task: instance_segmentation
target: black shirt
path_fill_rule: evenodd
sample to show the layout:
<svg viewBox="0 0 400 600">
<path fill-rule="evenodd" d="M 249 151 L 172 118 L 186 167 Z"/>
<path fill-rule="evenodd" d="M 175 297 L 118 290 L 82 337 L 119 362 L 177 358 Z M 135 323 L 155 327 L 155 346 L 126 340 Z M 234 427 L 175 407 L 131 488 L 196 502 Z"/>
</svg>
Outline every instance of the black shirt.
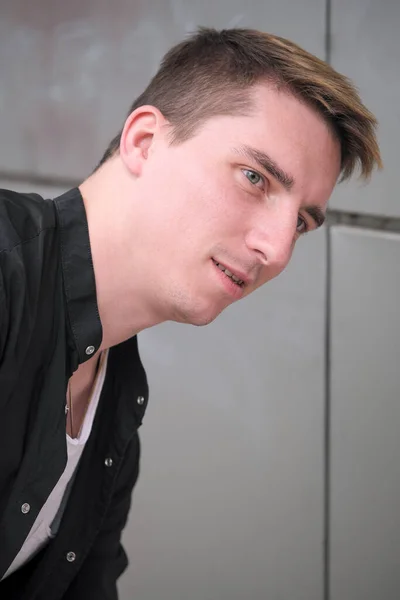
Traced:
<svg viewBox="0 0 400 600">
<path fill-rule="evenodd" d="M 63 472 L 66 462 L 66 420 L 65 407 L 67 383 L 72 373 L 98 350 L 102 339 L 102 329 L 97 306 L 95 282 L 85 209 L 79 190 L 74 189 L 54 200 L 45 200 L 37 195 L 0 190 L 0 440 L 0 580 L 21 547 L 43 505 Z M 148 398 L 148 387 L 135 337 L 110 349 L 106 375 L 92 431 L 84 450 L 57 536 L 28 563 L 0 582 L 0 597 L 12 600 L 78 600 L 82 599 L 113 600 L 117 598 L 116 581 L 128 562 L 119 540 L 130 508 L 131 492 L 138 476 L 139 444 L 137 430 L 141 424 Z"/>
</svg>

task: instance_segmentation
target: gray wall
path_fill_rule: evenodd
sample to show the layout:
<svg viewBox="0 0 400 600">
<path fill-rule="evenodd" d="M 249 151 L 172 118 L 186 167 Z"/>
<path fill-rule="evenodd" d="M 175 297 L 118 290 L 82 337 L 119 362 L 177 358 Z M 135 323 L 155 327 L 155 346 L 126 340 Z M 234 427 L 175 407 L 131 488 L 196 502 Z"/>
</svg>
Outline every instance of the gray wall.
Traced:
<svg viewBox="0 0 400 600">
<path fill-rule="evenodd" d="M 386 168 L 368 188 L 355 183 L 340 186 L 334 196 L 329 227 L 301 241 L 288 271 L 253 296 L 230 308 L 217 322 L 203 329 L 166 324 L 139 335 L 151 388 L 151 400 L 142 430 L 142 473 L 134 495 L 132 513 L 123 539 L 132 564 L 120 583 L 121 599 L 264 600 L 394 600 L 400 597 L 400 528 L 397 508 L 400 502 L 399 371 L 398 367 L 400 328 L 396 313 L 400 289 L 396 265 L 400 255 L 396 155 L 400 129 L 399 39 L 400 7 L 398 0 L 253 0 L 215 0 L 209 3 L 190 0 L 135 0 L 94 1 L 15 0 L 0 6 L 0 186 L 53 195 L 75 184 L 90 171 L 120 124 L 130 103 L 156 69 L 162 53 L 196 25 L 253 26 L 289 37 L 324 59 L 328 47 L 333 65 L 354 79 L 367 103 L 380 119 L 380 136 Z"/>
</svg>

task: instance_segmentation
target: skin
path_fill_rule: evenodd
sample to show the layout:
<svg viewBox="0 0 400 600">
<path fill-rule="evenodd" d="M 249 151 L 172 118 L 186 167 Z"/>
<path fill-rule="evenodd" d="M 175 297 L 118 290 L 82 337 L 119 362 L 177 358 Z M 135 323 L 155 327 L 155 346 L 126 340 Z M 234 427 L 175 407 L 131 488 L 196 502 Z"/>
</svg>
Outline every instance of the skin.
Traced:
<svg viewBox="0 0 400 600">
<path fill-rule="evenodd" d="M 146 328 L 167 320 L 200 325 L 209 324 L 229 305 L 252 292 L 281 273 L 290 260 L 296 242 L 305 232 L 316 229 L 340 174 L 340 145 L 323 118 L 313 109 L 286 92 L 261 83 L 251 90 L 255 109 L 247 116 L 217 116 L 206 121 L 189 140 L 174 146 L 169 143 L 169 124 L 160 112 L 152 106 L 143 106 L 132 113 L 125 123 L 119 154 L 106 163 L 80 186 L 87 212 L 100 316 L 103 327 L 103 349 L 119 343 Z M 96 361 L 96 357 L 79 368 L 74 376 L 78 393 L 83 381 L 89 381 Z M 214 261 L 221 263 L 246 283 L 238 287 L 217 267 Z M 275 164 L 259 164 L 267 155 Z"/>
</svg>

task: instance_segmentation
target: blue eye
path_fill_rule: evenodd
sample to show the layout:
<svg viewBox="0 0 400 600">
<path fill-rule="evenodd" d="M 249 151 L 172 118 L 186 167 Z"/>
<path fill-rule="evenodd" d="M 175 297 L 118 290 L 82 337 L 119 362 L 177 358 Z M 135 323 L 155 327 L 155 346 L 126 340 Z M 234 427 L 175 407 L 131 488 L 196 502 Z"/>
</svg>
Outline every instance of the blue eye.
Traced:
<svg viewBox="0 0 400 600">
<path fill-rule="evenodd" d="M 261 183 L 263 183 L 263 180 L 262 176 L 258 173 L 252 170 L 248 169 L 243 169 L 243 172 L 248 180 L 249 180 L 251 184 L 256 186 Z"/>
</svg>

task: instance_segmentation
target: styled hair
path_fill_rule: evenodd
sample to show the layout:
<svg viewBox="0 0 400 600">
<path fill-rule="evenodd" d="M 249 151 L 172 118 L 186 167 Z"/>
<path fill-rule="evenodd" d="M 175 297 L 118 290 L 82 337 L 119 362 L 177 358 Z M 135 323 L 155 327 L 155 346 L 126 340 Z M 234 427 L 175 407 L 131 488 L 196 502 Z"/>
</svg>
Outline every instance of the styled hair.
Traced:
<svg viewBox="0 0 400 600">
<path fill-rule="evenodd" d="M 197 32 L 169 50 L 162 60 L 160 67 L 146 89 L 132 104 L 129 114 L 140 106 L 151 105 L 158 108 L 171 126 L 171 144 L 178 144 L 190 138 L 207 119 L 221 115 L 249 114 L 252 108 L 251 87 L 264 81 L 287 91 L 316 110 L 331 127 L 341 146 L 341 180 L 348 179 L 358 167 L 362 178 L 367 180 L 376 166 L 383 167 L 376 137 L 377 120 L 362 102 L 356 89 L 350 80 L 326 63 L 294 43 L 281 37 L 251 29 L 230 29 L 219 31 L 208 28 L 200 28 Z M 112 140 L 98 166 L 100 166 L 119 151 L 122 128 L 117 136 Z"/>
</svg>

